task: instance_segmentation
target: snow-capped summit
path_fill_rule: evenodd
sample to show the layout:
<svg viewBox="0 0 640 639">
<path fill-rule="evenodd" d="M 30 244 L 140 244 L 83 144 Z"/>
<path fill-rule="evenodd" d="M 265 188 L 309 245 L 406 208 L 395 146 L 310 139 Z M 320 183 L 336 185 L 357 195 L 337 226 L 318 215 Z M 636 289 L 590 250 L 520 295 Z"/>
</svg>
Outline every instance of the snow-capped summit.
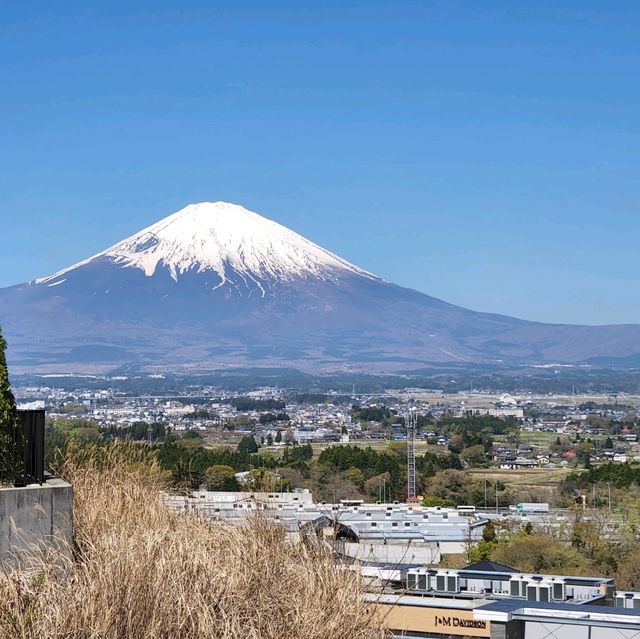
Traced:
<svg viewBox="0 0 640 639">
<path fill-rule="evenodd" d="M 223 286 L 229 282 L 238 285 L 238 278 L 251 283 L 264 294 L 264 286 L 279 282 L 290 282 L 298 278 L 310 277 L 336 282 L 345 272 L 370 278 L 374 276 L 315 244 L 291 230 L 239 205 L 223 202 L 204 202 L 189 205 L 100 253 L 51 276 L 39 279 L 36 283 L 54 286 L 64 283 L 65 274 L 100 258 L 106 258 L 123 267 L 140 269 L 150 278 L 160 269 L 166 269 L 175 282 L 183 274 L 212 272 L 219 276 L 215 288 Z"/>
</svg>

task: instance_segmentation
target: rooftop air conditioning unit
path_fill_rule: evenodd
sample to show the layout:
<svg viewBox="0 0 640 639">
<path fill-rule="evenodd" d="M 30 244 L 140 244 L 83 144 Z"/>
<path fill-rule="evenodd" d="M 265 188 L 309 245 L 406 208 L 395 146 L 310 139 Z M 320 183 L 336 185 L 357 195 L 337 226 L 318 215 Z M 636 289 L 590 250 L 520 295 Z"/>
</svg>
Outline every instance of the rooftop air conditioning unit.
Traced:
<svg viewBox="0 0 640 639">
<path fill-rule="evenodd" d="M 618 592 L 615 599 L 615 607 L 622 608 L 632 608 L 636 609 L 640 608 L 640 594 L 633 592 Z"/>
<path fill-rule="evenodd" d="M 459 578 L 457 574 L 441 573 L 437 573 L 436 578 L 436 590 L 440 592 L 455 593 L 459 593 Z"/>
<path fill-rule="evenodd" d="M 566 601 L 566 590 L 564 581 L 552 580 L 552 597 L 554 601 Z"/>
<path fill-rule="evenodd" d="M 538 586 L 538 601 L 543 602 L 550 602 L 552 594 L 552 584 L 542 584 Z"/>
<path fill-rule="evenodd" d="M 509 588 L 509 592 L 512 597 L 522 598 L 526 597 L 526 591 L 527 581 L 521 577 L 511 578 Z"/>
<path fill-rule="evenodd" d="M 531 601 L 546 602 L 551 602 L 551 583 L 541 583 L 529 582 L 526 587 L 526 598 Z"/>
<path fill-rule="evenodd" d="M 408 571 L 407 576 L 407 588 L 412 591 L 427 592 L 430 588 L 430 577 L 427 569 L 417 569 Z"/>
</svg>

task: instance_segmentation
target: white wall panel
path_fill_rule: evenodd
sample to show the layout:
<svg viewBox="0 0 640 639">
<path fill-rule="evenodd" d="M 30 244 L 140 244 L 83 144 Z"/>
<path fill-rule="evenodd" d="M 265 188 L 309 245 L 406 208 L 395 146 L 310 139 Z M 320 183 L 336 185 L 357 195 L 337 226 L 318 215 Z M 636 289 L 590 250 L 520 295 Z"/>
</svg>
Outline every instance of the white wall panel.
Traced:
<svg viewBox="0 0 640 639">
<path fill-rule="evenodd" d="M 640 639 L 640 630 L 635 630 L 601 627 L 593 627 L 591 633 L 591 639 Z"/>
<path fill-rule="evenodd" d="M 588 626 L 584 626 L 572 624 L 566 624 L 546 622 L 533 622 L 527 621 L 525 625 L 525 639 L 596 639 L 593 634 L 589 637 L 589 630 Z"/>
</svg>

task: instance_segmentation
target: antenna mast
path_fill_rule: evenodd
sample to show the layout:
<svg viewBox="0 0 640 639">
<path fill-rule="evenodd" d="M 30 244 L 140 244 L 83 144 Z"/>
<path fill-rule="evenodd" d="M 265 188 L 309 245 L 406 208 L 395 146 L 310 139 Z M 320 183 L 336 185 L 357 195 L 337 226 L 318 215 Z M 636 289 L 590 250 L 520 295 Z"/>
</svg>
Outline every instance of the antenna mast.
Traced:
<svg viewBox="0 0 640 639">
<path fill-rule="evenodd" d="M 407 435 L 407 501 L 414 504 L 417 500 L 416 495 L 416 478 L 415 455 L 415 438 L 417 422 L 417 415 L 412 408 L 407 413 L 406 419 Z"/>
</svg>

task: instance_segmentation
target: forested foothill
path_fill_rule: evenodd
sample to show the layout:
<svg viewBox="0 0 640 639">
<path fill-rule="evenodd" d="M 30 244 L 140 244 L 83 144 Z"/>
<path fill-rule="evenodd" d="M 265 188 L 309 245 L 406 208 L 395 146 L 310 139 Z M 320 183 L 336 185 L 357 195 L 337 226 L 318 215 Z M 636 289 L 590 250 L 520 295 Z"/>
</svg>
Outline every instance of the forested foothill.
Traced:
<svg viewBox="0 0 640 639">
<path fill-rule="evenodd" d="M 94 442 L 118 439 L 143 443 L 150 447 L 175 483 L 195 488 L 206 485 L 206 470 L 212 466 L 226 466 L 238 474 L 264 468 L 262 482 L 289 488 L 310 488 L 318 499 L 349 498 L 403 500 L 406 496 L 406 432 L 404 415 L 383 403 L 341 405 L 339 409 L 350 414 L 350 426 L 328 425 L 325 430 L 335 432 L 335 440 L 347 434 L 347 442 L 317 444 L 296 441 L 296 428 L 285 400 L 236 397 L 225 401 L 231 411 L 224 420 L 214 409 L 198 408 L 184 414 L 181 429 L 162 421 L 104 425 L 93 422 L 81 413 L 81 409 L 65 401 L 61 414 L 47 420 L 47 460 L 51 460 L 55 450 L 74 438 Z M 469 414 L 458 416 L 445 412 L 436 418 L 428 411 L 418 414 L 418 452 L 416 463 L 418 492 L 435 504 L 450 505 L 507 505 L 520 501 L 551 501 L 555 506 L 568 507 L 579 502 L 584 486 L 605 485 L 614 505 L 623 496 L 616 491 L 637 484 L 640 471 L 634 464 L 602 463 L 596 454 L 613 449 L 626 433 L 638 428 L 636 421 L 625 423 L 594 417 L 592 424 L 611 434 L 595 437 L 565 434 L 548 438 L 548 457 L 573 469 L 551 494 L 522 482 L 517 485 L 492 476 L 490 471 L 498 465 L 503 450 L 523 450 L 521 425 L 516 418 Z M 596 506 L 603 503 L 603 489 L 596 489 Z M 188 425 L 210 423 L 205 429 Z"/>
<path fill-rule="evenodd" d="M 80 417 L 66 417 L 47 421 L 47 462 L 61 455 L 68 441 L 108 442 L 114 440 L 127 440 L 146 445 L 177 486 L 194 489 L 207 486 L 207 469 L 222 465 L 238 473 L 261 470 L 260 485 L 272 491 L 277 486 L 285 489 L 310 488 L 318 499 L 351 498 L 401 500 L 406 498 L 406 441 L 378 442 L 375 447 L 365 442 L 318 446 L 296 443 L 286 413 L 265 412 L 255 420 L 255 425 L 273 429 L 266 435 L 238 434 L 233 442 L 224 445 L 195 430 L 175 431 L 165 424 L 137 422 L 122 426 L 102 426 Z M 421 416 L 422 429 L 436 428 L 439 434 L 429 438 L 446 437 L 449 446 L 428 446 L 433 449 L 417 454 L 416 466 L 419 491 L 450 505 L 481 502 L 484 497 L 481 485 L 466 476 L 464 471 L 474 463 L 484 467 L 495 434 L 505 433 L 510 427 L 510 423 L 496 418 L 470 417 L 457 420 L 446 418 L 436 425 L 427 425 L 428 417 Z M 400 418 L 387 408 L 358 409 L 353 407 L 354 420 L 380 420 L 380 424 L 394 424 Z M 499 501 L 506 502 L 508 496 L 502 484 L 498 487 Z M 259 406 L 264 410 L 279 409 L 272 402 L 265 402 Z M 242 484 L 229 480 L 224 484 L 235 489 Z M 258 406 L 253 400 L 241 406 Z M 229 424 L 233 433 L 237 433 L 236 424 Z"/>
</svg>

